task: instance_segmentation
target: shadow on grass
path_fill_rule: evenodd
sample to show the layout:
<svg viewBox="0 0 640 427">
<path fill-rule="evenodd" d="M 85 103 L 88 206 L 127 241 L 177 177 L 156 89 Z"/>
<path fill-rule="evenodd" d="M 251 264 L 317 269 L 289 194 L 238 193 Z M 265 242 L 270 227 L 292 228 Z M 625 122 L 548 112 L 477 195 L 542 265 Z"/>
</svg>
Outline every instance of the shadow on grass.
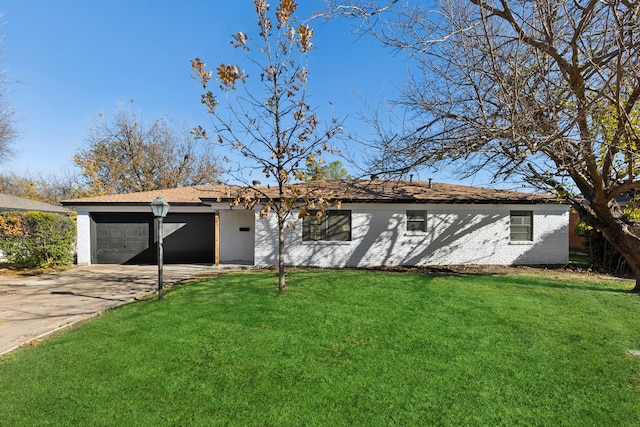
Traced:
<svg viewBox="0 0 640 427">
<path fill-rule="evenodd" d="M 603 292 L 627 294 L 636 294 L 632 290 L 634 282 L 625 283 L 629 278 L 602 274 L 602 278 L 591 276 L 590 272 L 565 266 L 525 266 L 513 267 L 507 266 L 455 265 L 453 266 L 388 266 L 375 268 L 349 269 L 340 270 L 321 268 L 288 268 L 287 276 L 303 273 L 321 273 L 343 271 L 367 271 L 372 272 L 398 274 L 407 273 L 423 275 L 427 278 L 448 277 L 490 278 L 490 280 L 501 284 L 556 289 Z M 238 292 L 254 295 L 280 295 L 277 291 L 277 272 L 273 269 L 260 269 L 251 273 L 238 274 L 232 279 L 227 287 L 218 289 L 216 293 Z M 219 274 L 208 277 L 200 277 L 184 284 L 215 279 Z M 236 285 L 245 285 L 248 281 L 256 286 L 233 286 Z M 606 284 L 611 281 L 611 285 Z"/>
<path fill-rule="evenodd" d="M 196 278 L 186 280 L 172 284 L 168 287 L 167 291 L 170 292 L 185 286 L 200 285 L 203 287 L 198 292 L 212 293 L 214 295 L 230 294 L 252 296 L 270 296 L 279 295 L 277 292 L 278 279 L 277 274 L 270 274 L 263 272 L 225 272 L 199 276 Z M 224 278 L 226 286 L 222 287 L 210 287 L 206 284 L 214 281 L 220 277 Z M 194 296 L 197 300 L 200 296 Z"/>
<path fill-rule="evenodd" d="M 556 289 L 588 291 L 629 294 L 634 294 L 629 287 L 628 289 L 612 286 L 603 286 L 602 282 L 594 281 L 582 281 L 578 279 L 559 279 L 547 277 L 540 278 L 528 276 L 510 276 L 507 277 L 493 276 L 502 280 L 506 284 L 513 284 L 521 286 Z"/>
<path fill-rule="evenodd" d="M 605 278 L 599 279 L 589 275 L 589 272 L 570 266 L 559 266 L 537 265 L 525 266 L 459 265 L 452 266 L 406 266 L 383 267 L 372 270 L 395 273 L 413 273 L 439 277 L 492 277 L 498 279 L 505 284 L 511 284 L 559 289 L 592 291 L 636 294 L 632 290 L 634 283 L 629 283 L 628 288 L 621 288 L 620 282 L 631 280 L 630 278 L 601 273 Z M 612 286 L 603 285 L 608 281 L 612 281 Z M 567 276 L 565 277 L 553 277 L 554 274 Z"/>
</svg>

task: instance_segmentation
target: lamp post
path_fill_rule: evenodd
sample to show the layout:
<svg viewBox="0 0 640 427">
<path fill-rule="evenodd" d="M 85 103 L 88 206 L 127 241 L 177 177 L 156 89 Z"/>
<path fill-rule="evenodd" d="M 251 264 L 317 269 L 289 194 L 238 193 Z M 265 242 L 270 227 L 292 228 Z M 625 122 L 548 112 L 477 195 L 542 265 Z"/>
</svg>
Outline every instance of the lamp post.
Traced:
<svg viewBox="0 0 640 427">
<path fill-rule="evenodd" d="M 169 205 L 160 195 L 150 204 L 154 217 L 156 218 L 158 226 L 157 227 L 158 234 L 157 243 L 158 265 L 158 299 L 162 301 L 163 293 L 162 295 L 163 281 L 163 219 L 167 214 L 169 210 Z"/>
</svg>

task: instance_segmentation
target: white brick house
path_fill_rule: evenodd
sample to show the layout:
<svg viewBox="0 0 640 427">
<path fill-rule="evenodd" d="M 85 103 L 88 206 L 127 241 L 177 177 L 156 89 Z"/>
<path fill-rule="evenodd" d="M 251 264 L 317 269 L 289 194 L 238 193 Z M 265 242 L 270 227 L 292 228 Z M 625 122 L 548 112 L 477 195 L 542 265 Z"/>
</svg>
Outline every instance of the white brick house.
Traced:
<svg viewBox="0 0 640 427">
<path fill-rule="evenodd" d="M 315 191 L 342 202 L 340 209 L 330 209 L 328 215 L 318 220 L 313 213 L 300 219 L 294 214 L 286 233 L 286 264 L 296 266 L 339 267 L 365 267 L 406 265 L 498 264 L 564 264 L 568 262 L 568 207 L 548 196 L 427 182 L 343 181 L 324 181 L 300 184 L 303 191 Z M 257 210 L 231 209 L 229 202 L 240 191 L 249 191 L 245 188 L 230 186 L 203 186 L 132 194 L 79 199 L 63 202 L 78 211 L 78 262 L 83 264 L 111 262 L 155 262 L 155 235 L 149 203 L 160 194 L 172 205 L 165 224 L 165 262 L 243 263 L 258 266 L 277 265 L 277 221 L 273 214 L 261 219 Z M 273 192 L 273 188 L 257 187 L 265 193 Z"/>
<path fill-rule="evenodd" d="M 302 220 L 297 220 L 286 235 L 286 261 L 287 265 L 327 267 L 361 267 L 407 265 L 499 264 L 504 265 L 527 264 L 564 264 L 568 262 L 568 216 L 566 207 L 560 205 L 546 206 L 516 205 L 509 206 L 499 205 L 398 205 L 376 204 L 360 205 L 344 204 L 342 210 L 351 212 L 351 241 L 302 241 Z M 255 247 L 254 264 L 258 266 L 277 265 L 277 224 L 273 219 L 256 221 L 256 241 L 261 243 Z M 510 237 L 510 210 L 532 211 L 533 217 L 533 239 L 525 241 L 512 241 Z M 417 208 L 426 211 L 426 232 L 408 232 L 406 211 Z"/>
</svg>

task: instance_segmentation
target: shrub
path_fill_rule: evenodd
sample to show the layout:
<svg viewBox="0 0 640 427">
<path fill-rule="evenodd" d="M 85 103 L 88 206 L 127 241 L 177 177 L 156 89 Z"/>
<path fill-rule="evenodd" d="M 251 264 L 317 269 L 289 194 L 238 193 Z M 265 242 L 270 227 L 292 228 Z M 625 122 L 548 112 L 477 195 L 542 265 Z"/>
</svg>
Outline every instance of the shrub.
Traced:
<svg viewBox="0 0 640 427">
<path fill-rule="evenodd" d="M 0 212 L 0 249 L 5 255 L 8 261 L 27 267 L 46 267 L 69 265 L 73 264 L 76 229 L 75 221 L 71 218 L 60 214 L 41 212 L 12 212 Z"/>
<path fill-rule="evenodd" d="M 589 252 L 590 257 L 593 267 L 607 270 L 616 274 L 631 274 L 632 272 L 625 259 L 604 237 L 601 231 L 587 225 L 581 221 L 576 222 L 576 234 L 583 237 L 585 247 Z"/>
</svg>

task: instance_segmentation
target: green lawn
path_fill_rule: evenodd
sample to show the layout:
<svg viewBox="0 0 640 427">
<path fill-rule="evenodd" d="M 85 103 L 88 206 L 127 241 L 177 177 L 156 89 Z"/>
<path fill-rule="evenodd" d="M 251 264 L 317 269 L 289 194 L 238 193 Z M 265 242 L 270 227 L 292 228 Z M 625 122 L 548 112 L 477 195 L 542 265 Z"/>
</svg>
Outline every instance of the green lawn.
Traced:
<svg viewBox="0 0 640 427">
<path fill-rule="evenodd" d="M 233 273 L 168 291 L 163 301 L 149 300 L 123 307 L 36 346 L 6 356 L 0 363 L 0 425 L 5 426 L 187 426 L 191 425 L 350 426 L 640 426 L 640 359 L 627 356 L 627 349 L 640 349 L 640 297 L 624 292 L 630 282 L 608 281 L 572 281 L 529 276 L 438 276 L 422 274 L 355 271 L 290 273 L 288 296 L 275 295 L 276 278 L 272 273 Z"/>
</svg>

